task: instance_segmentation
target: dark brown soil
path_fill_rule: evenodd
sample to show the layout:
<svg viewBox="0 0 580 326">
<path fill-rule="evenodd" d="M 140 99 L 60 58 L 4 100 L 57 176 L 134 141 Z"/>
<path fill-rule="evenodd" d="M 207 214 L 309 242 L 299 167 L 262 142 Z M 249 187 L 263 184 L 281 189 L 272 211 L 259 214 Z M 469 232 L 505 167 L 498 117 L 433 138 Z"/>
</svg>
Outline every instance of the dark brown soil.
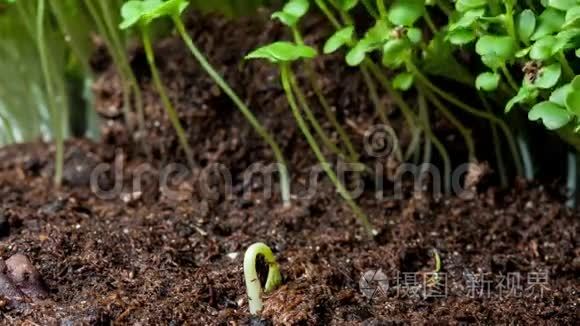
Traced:
<svg viewBox="0 0 580 326">
<path fill-rule="evenodd" d="M 69 142 L 64 187 L 56 190 L 51 181 L 53 148 L 40 143 L 0 148 L 0 255 L 4 260 L 16 253 L 27 254 L 42 276 L 49 290 L 49 297 L 15 309 L 6 304 L 0 309 L 3 324 L 125 324 L 266 325 L 503 324 L 574 324 L 578 319 L 580 282 L 579 215 L 564 208 L 563 198 L 549 187 L 518 182 L 507 192 L 486 184 L 471 201 L 455 197 L 432 198 L 426 194 L 407 194 L 405 200 L 377 201 L 369 194 L 358 201 L 381 232 L 374 242 L 367 240 L 352 214 L 330 184 L 324 183 L 312 199 L 296 201 L 292 209 L 282 209 L 279 197 L 264 198 L 258 187 L 251 200 L 215 198 L 205 200 L 195 185 L 200 181 L 196 175 L 172 179 L 172 189 L 182 194 L 172 200 L 159 191 L 154 168 L 176 158 L 177 144 L 151 89 L 141 53 L 137 50 L 134 61 L 146 91 L 148 120 L 147 142 L 156 150 L 143 193 L 134 194 L 126 187 L 121 199 L 101 200 L 88 188 L 88 172 L 101 162 L 114 163 L 124 174 L 127 186 L 137 166 L 146 161 L 129 146 L 130 138 L 115 113 L 106 124 L 106 138 L 100 145 L 77 141 Z M 202 168 L 214 162 L 225 164 L 234 171 L 235 194 L 240 194 L 240 172 L 256 160 L 272 161 L 270 153 L 228 101 L 212 85 L 176 39 L 166 39 L 159 44 L 160 63 Z M 219 19 L 191 18 L 197 29 L 191 33 L 236 88 L 242 90 L 268 129 L 274 130 L 290 161 L 296 184 L 300 183 L 308 165 L 314 162 L 288 115 L 273 69 L 259 63 L 241 67 L 238 61 L 249 48 L 281 34 L 278 28 L 257 18 L 252 22 L 225 23 Z M 284 285 L 266 298 L 263 320 L 249 317 L 242 270 L 243 251 L 257 240 L 269 244 L 276 253 L 285 279 Z M 336 69 L 323 61 L 317 67 L 325 72 L 325 93 L 335 100 L 341 122 L 349 119 L 363 131 L 374 122 L 358 77 L 353 72 Z M 114 75 L 108 69 L 96 87 L 101 110 L 120 103 Z M 432 284 L 434 266 L 433 249 L 441 256 L 442 266 L 436 286 Z M 243 28 L 248 40 L 236 37 Z"/>
</svg>

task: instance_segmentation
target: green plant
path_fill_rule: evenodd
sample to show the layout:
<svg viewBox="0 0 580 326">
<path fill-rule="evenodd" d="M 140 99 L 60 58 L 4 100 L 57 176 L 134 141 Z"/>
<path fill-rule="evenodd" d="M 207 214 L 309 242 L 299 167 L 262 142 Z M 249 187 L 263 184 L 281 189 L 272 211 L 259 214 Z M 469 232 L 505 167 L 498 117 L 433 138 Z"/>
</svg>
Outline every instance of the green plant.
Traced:
<svg viewBox="0 0 580 326">
<path fill-rule="evenodd" d="M 265 59 L 272 63 L 276 64 L 280 70 L 282 84 L 293 116 L 311 148 L 325 172 L 340 194 L 345 200 L 370 236 L 374 236 L 377 232 L 373 228 L 367 217 L 354 200 L 346 188 L 335 174 L 314 137 L 310 131 L 307 123 L 302 116 L 303 113 L 297 104 L 295 95 L 299 92 L 291 66 L 292 62 L 316 57 L 317 51 L 309 46 L 287 42 L 276 42 L 257 49 L 246 56 L 246 59 Z"/>
<path fill-rule="evenodd" d="M 268 266 L 268 272 L 267 279 L 263 292 L 268 293 L 276 289 L 282 282 L 282 277 L 280 272 L 280 268 L 272 251 L 268 246 L 263 243 L 254 243 L 245 252 L 243 265 L 245 282 L 247 291 L 249 307 L 250 313 L 255 315 L 261 311 L 263 306 L 261 297 L 262 295 L 262 289 L 256 268 L 256 264 L 258 256 L 262 256 Z"/>
<path fill-rule="evenodd" d="M 197 47 L 187 32 L 180 16 L 190 3 L 186 0 L 152 1 L 147 1 L 131 1 L 127 3 L 126 8 L 134 8 L 125 10 L 125 18 L 130 20 L 136 15 L 141 15 L 145 21 L 151 21 L 163 17 L 170 17 L 176 27 L 179 34 L 192 54 L 208 74 L 230 98 L 259 135 L 269 144 L 279 164 L 280 175 L 281 193 L 285 207 L 290 205 L 290 178 L 288 172 L 286 163 L 281 150 L 274 138 L 258 121 L 252 112 L 223 78 L 213 67 Z M 129 26 L 128 24 L 122 27 Z"/>
<path fill-rule="evenodd" d="M 177 134 L 181 146 L 186 156 L 186 158 L 190 166 L 194 166 L 193 155 L 184 129 L 179 120 L 178 114 L 173 105 L 168 95 L 165 87 L 161 79 L 159 71 L 157 67 L 150 33 L 150 24 L 158 17 L 156 10 L 164 3 L 160 0 L 147 0 L 143 1 L 129 1 L 123 4 L 121 11 L 121 15 L 123 20 L 119 26 L 122 29 L 128 29 L 136 26 L 140 32 L 147 59 L 152 75 L 154 84 L 161 98 L 165 110 Z"/>
</svg>

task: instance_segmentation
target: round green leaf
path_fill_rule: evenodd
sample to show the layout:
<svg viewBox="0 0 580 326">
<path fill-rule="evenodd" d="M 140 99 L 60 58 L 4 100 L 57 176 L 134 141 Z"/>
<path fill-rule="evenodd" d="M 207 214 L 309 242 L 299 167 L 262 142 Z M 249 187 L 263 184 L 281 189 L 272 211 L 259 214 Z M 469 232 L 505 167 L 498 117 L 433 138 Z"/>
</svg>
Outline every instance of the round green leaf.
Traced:
<svg viewBox="0 0 580 326">
<path fill-rule="evenodd" d="M 529 54 L 531 59 L 538 60 L 545 60 L 551 57 L 553 52 L 552 50 L 556 42 L 556 38 L 550 35 L 542 38 L 535 42 L 532 46 Z"/>
<path fill-rule="evenodd" d="M 333 34 L 326 42 L 324 46 L 323 51 L 326 55 L 334 52 L 343 46 L 352 41 L 352 39 L 354 32 L 354 26 L 349 26 L 344 28 L 343 28 Z"/>
<path fill-rule="evenodd" d="M 295 26 L 302 17 L 308 12 L 309 8 L 309 4 L 308 0 L 291 0 L 287 3 L 286 3 L 281 11 L 274 12 L 271 16 L 273 19 L 277 19 L 281 21 L 285 25 L 290 27 Z"/>
<path fill-rule="evenodd" d="M 560 30 L 565 21 L 565 13 L 559 10 L 548 8 L 538 17 L 538 21 L 536 30 L 532 36 L 530 40 L 537 40 L 547 35 L 550 35 Z"/>
<path fill-rule="evenodd" d="M 409 89 L 413 85 L 414 77 L 412 73 L 406 72 L 404 72 L 399 74 L 394 78 L 393 83 L 393 88 L 405 91 Z"/>
<path fill-rule="evenodd" d="M 533 121 L 542 120 L 543 124 L 550 130 L 558 129 L 568 124 L 573 117 L 562 107 L 554 103 L 545 101 L 537 104 L 532 108 L 528 114 L 529 120 Z"/>
<path fill-rule="evenodd" d="M 549 99 L 550 101 L 551 102 L 559 105 L 563 107 L 566 106 L 566 100 L 567 96 L 571 93 L 573 89 L 570 83 L 565 85 L 553 91 Z"/>
<path fill-rule="evenodd" d="M 410 41 L 415 44 L 417 44 L 421 42 L 423 38 L 423 35 L 421 29 L 417 28 L 409 28 L 407 31 L 407 36 Z"/>
<path fill-rule="evenodd" d="M 459 28 L 454 30 L 447 33 L 446 38 L 449 42 L 455 45 L 463 45 L 471 42 L 475 40 L 476 36 L 473 30 L 463 28 Z"/>
<path fill-rule="evenodd" d="M 412 26 L 424 13 L 425 7 L 425 0 L 395 0 L 390 9 L 388 13 L 388 17 L 391 22 L 396 25 L 408 26 Z"/>
<path fill-rule="evenodd" d="M 491 72 L 484 72 L 479 75 L 476 79 L 476 88 L 480 90 L 488 91 L 492 91 L 496 89 L 497 89 L 498 85 L 499 85 L 500 77 L 498 74 Z"/>
<path fill-rule="evenodd" d="M 316 57 L 317 52 L 314 48 L 304 45 L 299 45 L 289 42 L 277 42 L 264 46 L 255 50 L 246 56 L 245 59 L 266 59 L 273 63 L 289 62 L 301 59 L 308 59 Z"/>
<path fill-rule="evenodd" d="M 561 75 L 561 66 L 559 63 L 555 63 L 548 66 L 542 68 L 538 73 L 537 77 L 533 83 L 533 85 L 539 88 L 546 89 L 551 88 L 557 84 L 559 79 Z"/>
<path fill-rule="evenodd" d="M 580 27 L 580 5 L 574 7 L 569 9 L 566 13 L 565 18 L 564 28 L 575 27 Z"/>
<path fill-rule="evenodd" d="M 357 66 L 365 59 L 368 48 L 368 44 L 363 40 L 363 41 L 359 41 L 356 46 L 351 49 L 347 54 L 346 59 L 347 64 L 350 66 Z"/>
<path fill-rule="evenodd" d="M 548 6 L 557 9 L 565 11 L 573 7 L 577 4 L 577 0 L 548 0 Z"/>
<path fill-rule="evenodd" d="M 566 98 L 565 104 L 567 109 L 571 112 L 573 112 L 575 115 L 580 116 L 580 90 L 575 90 L 571 92 L 570 92 Z"/>
<path fill-rule="evenodd" d="M 477 42 L 476 45 L 476 51 L 479 55 L 483 56 L 490 55 L 497 56 L 500 60 L 505 61 L 509 59 L 514 55 L 515 51 L 515 42 L 511 37 L 507 36 L 483 35 Z"/>
<path fill-rule="evenodd" d="M 529 9 L 524 9 L 518 17 L 517 23 L 519 36 L 522 41 L 527 42 L 531 36 L 535 29 L 536 25 L 536 19 L 533 11 Z"/>
</svg>

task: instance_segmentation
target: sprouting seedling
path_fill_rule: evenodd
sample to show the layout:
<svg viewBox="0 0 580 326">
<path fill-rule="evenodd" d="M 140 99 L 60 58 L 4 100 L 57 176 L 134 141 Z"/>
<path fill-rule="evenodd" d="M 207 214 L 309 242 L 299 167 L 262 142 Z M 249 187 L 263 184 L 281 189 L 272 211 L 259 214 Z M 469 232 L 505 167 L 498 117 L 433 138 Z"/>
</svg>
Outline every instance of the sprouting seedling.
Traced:
<svg viewBox="0 0 580 326">
<path fill-rule="evenodd" d="M 168 96 L 165 88 L 161 80 L 160 74 L 158 69 L 156 63 L 149 30 L 149 26 L 159 15 L 157 9 L 164 4 L 161 0 L 145 0 L 143 1 L 133 0 L 125 3 L 121 9 L 121 15 L 123 19 L 120 25 L 120 29 L 126 29 L 137 26 L 141 33 L 143 44 L 155 86 L 161 98 L 164 107 L 173 126 L 176 131 L 178 138 L 187 158 L 189 164 L 193 167 L 193 155 L 187 139 L 185 131 L 180 122 L 177 112 Z"/>
<path fill-rule="evenodd" d="M 281 75 L 281 79 L 291 111 L 298 125 L 325 172 L 331 181 L 335 186 L 338 192 L 345 200 L 370 236 L 374 237 L 378 232 L 373 228 L 366 215 L 354 201 L 352 197 L 346 188 L 338 178 L 327 161 L 303 117 L 295 98 L 296 88 L 295 77 L 291 68 L 291 63 L 299 60 L 316 58 L 317 52 L 314 48 L 304 45 L 281 41 L 270 44 L 257 49 L 246 56 L 246 59 L 264 59 L 279 66 Z"/>
<path fill-rule="evenodd" d="M 439 283 L 440 279 L 440 275 L 439 274 L 441 270 L 441 259 L 439 254 L 437 250 L 433 248 L 432 252 L 435 264 L 434 270 L 430 273 L 431 277 L 427 280 L 427 285 L 431 287 L 435 286 Z"/>
<path fill-rule="evenodd" d="M 179 34 L 192 54 L 203 68 L 218 85 L 230 98 L 259 135 L 266 141 L 271 148 L 278 162 L 280 177 L 281 194 L 285 206 L 290 206 L 290 179 L 286 163 L 281 150 L 274 138 L 260 123 L 248 107 L 222 77 L 213 67 L 194 43 L 190 36 L 189 36 L 181 19 L 182 14 L 189 4 L 188 0 L 171 0 L 167 1 L 153 0 L 148 0 L 144 1 L 131 1 L 126 4 L 133 3 L 127 10 L 127 17 L 122 27 L 130 26 L 141 21 L 141 24 L 147 24 L 156 19 L 162 17 L 170 17 L 175 25 Z"/>
<path fill-rule="evenodd" d="M 251 245 L 245 252 L 243 267 L 246 286 L 249 304 L 250 313 L 254 315 L 258 313 L 262 310 L 263 305 L 261 297 L 262 295 L 262 289 L 256 268 L 256 264 L 258 256 L 262 256 L 267 264 L 268 266 L 268 271 L 267 280 L 263 292 L 268 293 L 276 289 L 282 282 L 282 277 L 280 272 L 280 268 L 272 251 L 266 244 L 258 242 Z"/>
</svg>

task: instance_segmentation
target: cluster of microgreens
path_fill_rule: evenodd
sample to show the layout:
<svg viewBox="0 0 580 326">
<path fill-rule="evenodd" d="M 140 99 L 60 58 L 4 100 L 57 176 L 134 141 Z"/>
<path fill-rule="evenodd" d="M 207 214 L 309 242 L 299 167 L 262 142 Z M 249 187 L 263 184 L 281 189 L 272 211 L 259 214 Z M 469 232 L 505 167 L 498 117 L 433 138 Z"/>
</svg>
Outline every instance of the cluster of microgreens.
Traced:
<svg viewBox="0 0 580 326">
<path fill-rule="evenodd" d="M 394 153 L 403 161 L 420 152 L 419 147 L 423 143 L 423 162 L 430 162 L 433 145 L 443 160 L 447 190 L 449 186 L 451 164 L 447 150 L 431 129 L 429 107 L 433 108 L 454 126 L 465 141 L 469 162 L 477 162 L 476 148 L 470 130 L 450 107 L 461 110 L 463 114 L 489 121 L 493 133 L 498 168 L 502 183 L 507 181 L 501 138 L 505 138 L 517 175 L 533 176 L 533 168 L 526 151 L 525 141 L 516 140 L 507 123 L 493 112 L 493 107 L 505 107 L 508 112 L 516 105 L 529 110 L 529 120 L 541 120 L 548 129 L 558 129 L 561 137 L 575 146 L 579 140 L 566 129 L 573 128 L 580 132 L 580 104 L 579 79 L 570 60 L 578 61 L 580 38 L 579 2 L 575 0 L 546 0 L 536 4 L 529 2 L 517 4 L 515 0 L 457 0 L 454 8 L 447 0 L 396 0 L 392 1 L 314 0 L 315 4 L 335 30 L 322 47 L 324 54 L 331 54 L 344 49 L 344 60 L 349 66 L 358 67 L 380 118 L 385 124 L 389 122 L 377 96 L 377 82 L 399 108 L 413 136 L 406 150 L 399 149 Z M 271 16 L 288 27 L 293 34 L 293 42 L 279 41 L 262 47 L 247 55 L 247 59 L 266 59 L 280 67 L 281 79 L 292 113 L 318 159 L 328 167 L 327 161 L 314 136 L 333 154 L 356 161 L 359 157 L 350 140 L 332 113 L 316 82 L 317 78 L 310 61 L 319 54 L 314 47 L 305 45 L 299 28 L 301 20 L 311 8 L 311 2 L 306 0 L 289 0 L 283 8 Z M 316 120 L 300 86 L 293 73 L 292 64 L 303 63 L 307 79 L 328 119 L 337 131 L 345 152 L 332 142 Z M 441 78 L 471 87 L 479 93 L 481 109 L 462 100 L 453 94 L 448 87 L 438 85 L 432 78 Z M 458 61 L 456 53 L 470 51 L 470 43 L 474 43 L 474 51 L 487 69 L 477 76 Z M 371 231 L 370 224 L 331 170 L 325 171 L 365 226 Z M 355 10 L 364 10 L 375 22 L 366 31 L 362 30 L 350 13 Z M 403 93 L 413 91 L 418 95 L 415 105 L 404 100 Z M 523 83 L 517 84 L 514 77 L 519 67 L 524 67 Z M 432 15 L 447 17 L 447 23 L 441 26 Z M 517 144 L 522 148 L 523 162 Z"/>
</svg>

